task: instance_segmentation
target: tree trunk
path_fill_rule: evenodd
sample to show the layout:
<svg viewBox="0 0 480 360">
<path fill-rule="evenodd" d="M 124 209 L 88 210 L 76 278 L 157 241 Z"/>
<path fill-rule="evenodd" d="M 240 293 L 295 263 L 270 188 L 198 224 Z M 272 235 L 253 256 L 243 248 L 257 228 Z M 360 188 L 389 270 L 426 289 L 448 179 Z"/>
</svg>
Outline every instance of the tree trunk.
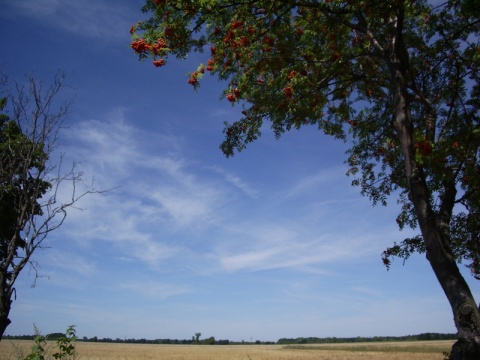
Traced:
<svg viewBox="0 0 480 360">
<path fill-rule="evenodd" d="M 393 123 L 405 161 L 405 172 L 409 187 L 409 195 L 412 202 L 425 245 L 427 258 L 451 306 L 459 339 L 454 345 L 450 356 L 450 360 L 480 360 L 480 313 L 467 283 L 461 274 L 449 245 L 449 234 L 441 229 L 443 219 L 437 218 L 430 202 L 430 194 L 422 167 L 416 160 L 413 133 L 413 124 L 408 100 L 407 81 L 409 74 L 409 64 L 408 53 L 405 47 L 402 34 L 403 14 L 399 12 L 398 25 L 391 47 L 386 55 L 388 64 L 391 74 L 391 90 L 393 98 Z M 447 211 L 451 213 L 453 207 Z"/>
<path fill-rule="evenodd" d="M 420 169 L 415 169 L 410 179 L 410 191 L 426 248 L 427 258 L 451 306 L 459 339 L 452 348 L 450 360 L 480 360 L 480 313 L 468 285 L 460 272 L 444 234 L 440 230 L 432 210 L 429 205 L 423 173 Z"/>
<path fill-rule="evenodd" d="M 11 322 L 12 321 L 8 318 L 8 314 L 4 314 L 3 311 L 0 315 L 0 341 L 2 340 L 4 333 L 6 330 L 6 329 Z"/>
<path fill-rule="evenodd" d="M 435 213 L 431 207 L 429 194 L 424 174 L 422 168 L 415 160 L 415 155 L 410 128 L 410 116 L 408 104 L 400 98 L 398 110 L 403 114 L 398 114 L 395 124 L 405 158 L 406 176 L 409 182 L 409 190 L 410 198 L 413 204 L 426 249 L 427 258 L 451 306 L 459 339 L 452 348 L 450 360 L 480 360 L 480 313 L 468 285 L 460 272 L 450 247 L 447 236 L 439 227 Z"/>
<path fill-rule="evenodd" d="M 0 342 L 7 328 L 11 322 L 10 318 L 9 320 L 9 315 L 11 307 L 12 302 L 9 296 L 6 295 L 4 289 L 1 289 L 0 292 Z"/>
</svg>

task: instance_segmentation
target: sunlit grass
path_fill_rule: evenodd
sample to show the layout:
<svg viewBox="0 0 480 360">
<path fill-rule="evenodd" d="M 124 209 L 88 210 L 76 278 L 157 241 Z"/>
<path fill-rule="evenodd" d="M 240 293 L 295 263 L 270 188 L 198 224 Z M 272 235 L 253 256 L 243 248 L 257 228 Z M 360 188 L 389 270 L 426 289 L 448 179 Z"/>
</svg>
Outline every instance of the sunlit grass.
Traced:
<svg viewBox="0 0 480 360">
<path fill-rule="evenodd" d="M 353 352 L 361 352 L 365 351 L 374 352 L 388 352 L 411 353 L 441 353 L 450 349 L 454 341 L 450 340 L 443 341 L 420 341 L 398 342 L 384 342 L 362 343 L 325 344 L 301 345 L 285 345 L 285 348 L 292 349 L 327 350 L 341 350 Z"/>
<path fill-rule="evenodd" d="M 443 351 L 449 351 L 453 341 L 417 341 L 413 342 L 400 342 L 332 344 L 304 345 L 233 345 L 223 346 L 191 345 L 164 345 L 142 344 L 97 343 L 81 342 L 76 343 L 79 360 L 131 360 L 135 359 L 160 360 L 209 360 L 213 359 L 232 360 L 298 360 L 302 359 L 311 360 L 355 360 L 359 359 L 380 360 L 443 360 Z M 5 340 L 0 342 L 0 360 L 17 360 L 14 350 L 24 349 L 27 353 L 33 342 L 16 340 L 15 341 Z"/>
</svg>

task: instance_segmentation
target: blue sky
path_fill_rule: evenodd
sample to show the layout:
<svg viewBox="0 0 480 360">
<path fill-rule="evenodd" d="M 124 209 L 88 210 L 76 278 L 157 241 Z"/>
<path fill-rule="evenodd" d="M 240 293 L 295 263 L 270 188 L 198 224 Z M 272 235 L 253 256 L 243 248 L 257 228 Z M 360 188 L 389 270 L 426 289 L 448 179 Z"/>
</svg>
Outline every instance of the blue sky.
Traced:
<svg viewBox="0 0 480 360">
<path fill-rule="evenodd" d="M 168 67 L 157 69 L 148 62 L 139 62 L 130 47 L 129 26 L 143 18 L 141 0 L 86 0 L 71 2 L 56 0 L 0 0 L 0 33 L 3 49 L 0 55 L 1 69 L 13 80 L 24 81 L 27 73 L 49 82 L 60 68 L 72 87 L 63 94 L 76 97 L 65 130 L 61 133 L 60 148 L 69 162 L 77 161 L 89 182 L 93 179 L 96 189 L 117 188 L 107 194 L 84 198 L 79 205 L 84 211 L 71 209 L 64 225 L 45 241 L 50 248 L 35 254 L 43 277 L 32 290 L 33 275 L 26 270 L 19 280 L 7 334 L 30 334 L 34 323 L 45 333 L 60 331 L 76 323 L 78 336 L 121 338 L 190 338 L 197 332 L 220 339 L 275 341 L 281 337 L 406 335 L 424 332 L 456 332 L 447 300 L 422 254 L 413 257 L 404 265 L 397 260 L 389 272 L 381 263 L 380 253 L 388 246 L 410 235 L 398 231 L 395 221 L 398 210 L 394 197 L 387 207 L 374 207 L 351 186 L 344 163 L 346 145 L 324 136 L 313 127 L 285 134 L 279 141 L 266 128 L 262 139 L 228 160 L 219 151 L 224 121 L 235 121 L 241 111 L 220 98 L 223 85 L 207 75 L 198 92 L 194 92 L 185 75 L 207 60 L 197 53 L 184 62 L 170 62 Z M 480 297 L 479 283 L 464 271 L 476 297 Z"/>
</svg>

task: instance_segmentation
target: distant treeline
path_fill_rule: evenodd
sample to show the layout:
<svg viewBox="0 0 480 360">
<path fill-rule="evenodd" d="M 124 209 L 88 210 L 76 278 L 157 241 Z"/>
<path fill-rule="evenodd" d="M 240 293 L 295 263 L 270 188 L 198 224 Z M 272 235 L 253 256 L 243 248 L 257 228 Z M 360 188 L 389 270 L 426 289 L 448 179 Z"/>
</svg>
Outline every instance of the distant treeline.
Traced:
<svg viewBox="0 0 480 360">
<path fill-rule="evenodd" d="M 277 341 L 277 344 L 308 344 L 331 343 L 346 343 L 367 342 L 406 341 L 414 341 L 437 340 L 454 340 L 458 338 L 458 334 L 426 333 L 416 335 L 396 336 L 385 336 L 363 337 L 340 338 L 338 337 L 328 337 L 324 338 L 310 337 L 305 338 L 303 337 L 292 339 L 294 338 L 282 338 Z"/>
<path fill-rule="evenodd" d="M 194 339 L 155 339 L 151 340 L 143 338 L 139 339 L 122 339 L 118 338 L 114 339 L 108 338 L 99 338 L 95 337 L 91 338 L 84 337 L 78 340 L 86 342 L 96 342 L 119 343 L 124 343 L 157 344 L 168 344 L 191 345 L 189 344 L 198 345 L 226 345 L 230 344 L 229 340 L 216 340 L 213 336 L 205 339 L 199 339 L 198 341 Z"/>
<path fill-rule="evenodd" d="M 118 338 L 114 339 L 110 338 L 99 338 L 95 336 L 91 338 L 85 337 L 79 337 L 76 341 L 91 342 L 116 343 L 128 343 L 151 344 L 180 344 L 187 345 L 191 344 L 212 345 L 224 345 L 233 344 L 228 340 L 217 340 L 213 337 L 198 340 L 192 339 L 157 339 L 151 340 L 142 338 L 140 339 L 126 339 L 128 338 L 122 339 Z M 34 335 L 22 335 L 18 336 L 6 335 L 2 339 L 19 340 L 34 340 L 36 336 Z M 47 340 L 55 340 L 61 337 L 65 337 L 65 334 L 59 333 L 53 333 L 46 336 Z"/>
<path fill-rule="evenodd" d="M 14 335 L 16 336 L 9 335 L 5 335 L 1 338 L 3 339 L 18 340 L 34 340 L 36 337 L 36 335 L 19 335 L 21 336 Z M 67 336 L 63 333 L 53 333 L 47 335 L 48 340 L 56 340 L 58 339 Z"/>
<path fill-rule="evenodd" d="M 79 341 L 90 342 L 96 342 L 119 343 L 130 343 L 153 344 L 167 344 L 190 345 L 225 345 L 248 344 L 275 344 L 275 342 L 263 342 L 258 340 L 254 342 L 235 342 L 228 340 L 216 340 L 213 336 L 211 337 L 197 340 L 193 339 L 156 339 L 152 340 L 141 338 L 143 339 L 123 339 L 99 338 L 95 337 L 91 338 L 84 337 Z"/>
<path fill-rule="evenodd" d="M 316 337 L 284 338 L 279 339 L 276 344 L 315 344 L 338 343 L 375 342 L 398 341 L 414 341 L 437 340 L 454 340 L 458 338 L 457 334 L 426 333 L 416 335 L 398 336 L 353 337 L 349 338 L 332 337 L 320 338 Z M 101 338 L 95 337 L 89 338 L 85 337 L 79 338 L 78 341 L 91 342 L 118 343 L 163 344 L 196 345 L 234 345 L 241 344 L 266 345 L 275 344 L 274 342 L 265 342 L 258 340 L 254 342 L 235 342 L 227 340 L 216 340 L 213 336 L 205 339 L 201 339 L 197 341 L 194 339 L 157 339 L 153 340 L 143 339 L 121 339 Z M 6 335 L 2 339 L 30 340 L 34 340 L 35 335 L 28 335 L 16 336 Z M 46 336 L 50 340 L 55 340 L 66 335 L 62 333 L 54 333 Z"/>
<path fill-rule="evenodd" d="M 77 338 L 77 341 L 90 342 L 115 343 L 156 344 L 168 344 L 191 345 L 189 344 L 198 345 L 223 345 L 236 344 L 228 340 L 216 340 L 213 336 L 205 339 L 199 339 L 198 341 L 194 339 L 156 339 L 152 340 L 143 338 L 139 339 L 122 339 L 118 338 L 114 339 L 110 338 L 99 338 L 95 336 L 91 338 L 85 336 Z M 34 335 L 22 335 L 18 336 L 6 335 L 2 339 L 13 340 L 34 340 L 36 336 Z M 65 337 L 65 334 L 61 333 L 53 333 L 46 336 L 47 340 L 56 340 L 61 337 Z M 257 343 L 261 343 L 258 340 Z M 272 341 L 270 344 L 274 344 Z"/>
</svg>

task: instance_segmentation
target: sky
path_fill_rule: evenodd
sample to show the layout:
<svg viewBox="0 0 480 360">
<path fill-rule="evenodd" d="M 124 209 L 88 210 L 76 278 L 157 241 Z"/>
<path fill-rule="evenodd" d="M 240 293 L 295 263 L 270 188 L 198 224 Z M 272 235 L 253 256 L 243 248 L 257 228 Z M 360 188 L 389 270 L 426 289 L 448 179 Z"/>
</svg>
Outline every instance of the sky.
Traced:
<svg viewBox="0 0 480 360">
<path fill-rule="evenodd" d="M 61 96 L 75 99 L 60 138 L 58 151 L 65 153 L 65 164 L 77 163 L 87 182 L 99 190 L 113 189 L 107 193 L 85 197 L 69 212 L 65 223 L 45 240 L 46 248 L 33 255 L 42 276 L 32 288 L 35 276 L 27 267 L 17 282 L 7 335 L 33 334 L 33 323 L 44 333 L 60 332 L 75 323 L 78 337 L 190 339 L 194 334 L 236 341 L 275 341 L 281 338 L 314 337 L 397 336 L 427 332 L 455 333 L 450 307 L 424 256 L 415 254 L 404 264 L 397 259 L 388 272 L 381 262 L 381 254 L 384 249 L 414 233 L 398 230 L 395 220 L 399 210 L 394 197 L 387 207 L 374 206 L 350 183 L 353 179 L 346 176 L 345 153 L 348 144 L 327 137 L 313 127 L 295 130 L 276 140 L 267 127 L 258 141 L 228 160 L 219 150 L 224 122 L 239 119 L 241 110 L 220 97 L 224 84 L 206 75 L 197 93 L 187 82 L 186 73 L 195 69 L 208 55 L 194 54 L 185 61 L 173 61 L 163 68 L 155 68 L 150 61 L 140 62 L 130 47 L 129 27 L 147 16 L 141 13 L 142 0 L 86 0 L 71 2 L 56 0 L 0 0 L 0 68 L 10 79 L 22 83 L 29 73 L 48 84 L 59 70 L 64 72 L 69 86 Z M 476 297 L 480 299 L 480 287 L 465 268 L 461 268 Z"/>
</svg>

